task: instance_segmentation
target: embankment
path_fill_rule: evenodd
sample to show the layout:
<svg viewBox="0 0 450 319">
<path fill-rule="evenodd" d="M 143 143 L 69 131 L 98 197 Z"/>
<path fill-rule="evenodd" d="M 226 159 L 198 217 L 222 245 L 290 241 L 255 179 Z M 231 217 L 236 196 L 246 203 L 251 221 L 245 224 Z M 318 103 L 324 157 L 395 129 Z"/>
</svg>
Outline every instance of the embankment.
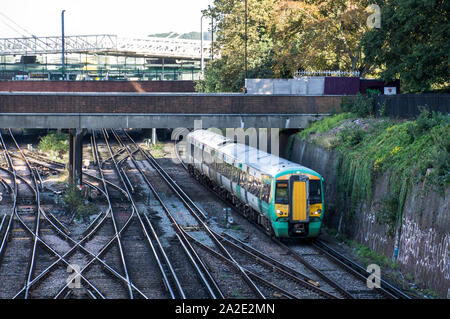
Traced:
<svg viewBox="0 0 450 319">
<path fill-rule="evenodd" d="M 350 117 L 332 125 L 327 132 L 314 132 L 306 134 L 294 134 L 290 143 L 290 148 L 287 152 L 291 160 L 320 172 L 325 179 L 326 213 L 325 222 L 327 227 L 339 230 L 351 239 L 370 247 L 375 252 L 394 259 L 402 272 L 412 274 L 416 282 L 439 293 L 443 298 L 447 295 L 450 284 L 450 234 L 449 187 L 444 183 L 437 187 L 430 187 L 430 181 L 420 174 L 428 175 L 443 168 L 437 164 L 428 164 L 423 168 L 415 162 L 421 162 L 413 158 L 408 159 L 411 155 L 405 154 L 406 159 L 397 159 L 402 151 L 407 152 L 411 146 L 423 137 L 417 138 L 403 144 L 397 141 L 389 146 L 391 150 L 385 158 L 380 154 L 380 150 L 375 150 L 367 165 L 360 159 L 364 157 L 371 142 L 375 148 L 383 149 L 383 143 L 387 143 L 397 137 L 385 136 L 375 132 L 381 126 L 385 130 L 394 132 L 398 127 L 406 123 L 385 124 L 376 119 L 372 121 L 357 119 Z M 360 161 L 355 160 L 349 164 L 351 174 L 346 174 L 344 169 L 346 156 L 352 156 Z M 402 160 L 415 169 L 408 171 L 403 168 L 404 177 L 397 168 Z M 348 144 L 349 137 L 354 137 L 354 130 L 360 131 L 357 135 L 362 135 Z M 356 183 L 362 179 L 361 175 L 367 174 L 363 168 L 369 172 L 369 176 L 362 176 L 368 181 Z M 339 125 L 345 128 L 345 136 L 338 132 Z M 417 178 L 410 177 L 404 178 L 411 172 L 416 172 Z M 434 173 L 433 178 L 443 178 L 438 173 Z M 346 154 L 345 150 L 351 150 L 353 154 Z M 409 187 L 396 186 L 396 182 Z M 356 190 L 358 186 L 369 189 Z M 389 207 L 396 213 L 389 213 Z M 343 143 L 348 143 L 342 148 Z M 448 133 L 448 123 L 446 127 Z"/>
</svg>

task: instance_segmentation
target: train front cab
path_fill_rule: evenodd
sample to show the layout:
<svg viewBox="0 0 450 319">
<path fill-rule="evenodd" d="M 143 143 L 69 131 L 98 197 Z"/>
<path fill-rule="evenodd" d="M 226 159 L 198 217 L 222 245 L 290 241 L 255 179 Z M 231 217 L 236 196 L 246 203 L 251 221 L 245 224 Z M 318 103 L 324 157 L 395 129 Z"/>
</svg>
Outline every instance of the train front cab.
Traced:
<svg viewBox="0 0 450 319">
<path fill-rule="evenodd" d="M 272 223 L 277 237 L 288 237 L 311 238 L 319 236 L 323 215 L 323 202 L 322 179 L 318 176 L 297 174 L 277 178 L 275 185 L 275 205 L 276 221 Z"/>
</svg>

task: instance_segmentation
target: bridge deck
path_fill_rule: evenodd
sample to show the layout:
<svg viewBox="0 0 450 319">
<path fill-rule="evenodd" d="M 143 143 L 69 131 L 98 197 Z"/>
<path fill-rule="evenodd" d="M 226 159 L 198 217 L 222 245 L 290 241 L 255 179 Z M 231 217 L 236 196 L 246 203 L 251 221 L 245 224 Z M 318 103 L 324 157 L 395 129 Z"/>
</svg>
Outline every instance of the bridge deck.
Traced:
<svg viewBox="0 0 450 319">
<path fill-rule="evenodd" d="M 126 93 L 110 92 L 106 93 L 72 92 L 0 92 L 0 127 L 45 128 L 73 128 L 126 127 L 142 128 L 157 127 L 193 127 L 194 120 L 202 120 L 204 126 L 227 127 L 305 127 L 309 121 L 328 115 L 334 110 L 339 110 L 342 96 L 307 96 L 273 95 L 225 94 L 175 93 Z"/>
</svg>

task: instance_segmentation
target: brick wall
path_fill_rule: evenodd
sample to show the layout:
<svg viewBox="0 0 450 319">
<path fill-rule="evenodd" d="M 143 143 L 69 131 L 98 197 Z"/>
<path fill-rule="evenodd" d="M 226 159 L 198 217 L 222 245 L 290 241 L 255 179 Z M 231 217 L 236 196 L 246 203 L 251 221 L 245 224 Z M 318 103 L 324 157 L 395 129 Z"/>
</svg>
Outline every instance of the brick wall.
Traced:
<svg viewBox="0 0 450 319">
<path fill-rule="evenodd" d="M 19 92 L 27 91 L 30 92 L 195 92 L 194 87 L 196 82 L 192 81 L 0 81 L 0 91 Z"/>
<path fill-rule="evenodd" d="M 226 94 L 129 94 L 107 94 L 84 94 L 38 93 L 34 94 L 30 93 L 0 93 L 0 113 L 129 113 L 183 113 L 206 114 L 328 114 L 334 109 L 339 112 L 341 96 L 261 96 Z"/>
</svg>

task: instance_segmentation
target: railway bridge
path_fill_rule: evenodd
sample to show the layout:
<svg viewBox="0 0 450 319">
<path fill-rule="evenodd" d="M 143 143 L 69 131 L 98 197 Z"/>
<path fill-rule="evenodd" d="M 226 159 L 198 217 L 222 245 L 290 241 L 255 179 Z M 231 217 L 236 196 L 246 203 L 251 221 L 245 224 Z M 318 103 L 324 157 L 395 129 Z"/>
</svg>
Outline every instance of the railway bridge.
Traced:
<svg viewBox="0 0 450 319">
<path fill-rule="evenodd" d="M 80 129 L 101 128 L 172 128 L 181 127 L 192 128 L 195 120 L 201 120 L 204 127 L 266 128 L 270 127 L 283 128 L 304 128 L 310 122 L 328 115 L 334 110 L 338 109 L 341 101 L 341 96 L 307 96 L 273 95 L 267 96 L 229 93 L 225 94 L 178 93 L 132 92 L 0 92 L 0 128 L 75 128 Z"/>
<path fill-rule="evenodd" d="M 339 108 L 342 96 L 308 96 L 274 95 L 267 96 L 231 93 L 225 94 L 204 94 L 188 92 L 146 92 L 139 81 L 135 83 L 136 92 L 80 92 L 82 87 L 77 88 L 78 92 L 69 92 L 65 91 L 53 92 L 46 91 L 40 92 L 0 91 L 0 128 L 70 128 L 70 146 L 69 165 L 70 179 L 81 183 L 82 159 L 82 140 L 86 129 L 111 128 L 191 128 L 198 127 L 199 121 L 203 128 L 213 127 L 222 128 L 303 128 L 313 121 L 329 115 L 333 109 Z"/>
</svg>

